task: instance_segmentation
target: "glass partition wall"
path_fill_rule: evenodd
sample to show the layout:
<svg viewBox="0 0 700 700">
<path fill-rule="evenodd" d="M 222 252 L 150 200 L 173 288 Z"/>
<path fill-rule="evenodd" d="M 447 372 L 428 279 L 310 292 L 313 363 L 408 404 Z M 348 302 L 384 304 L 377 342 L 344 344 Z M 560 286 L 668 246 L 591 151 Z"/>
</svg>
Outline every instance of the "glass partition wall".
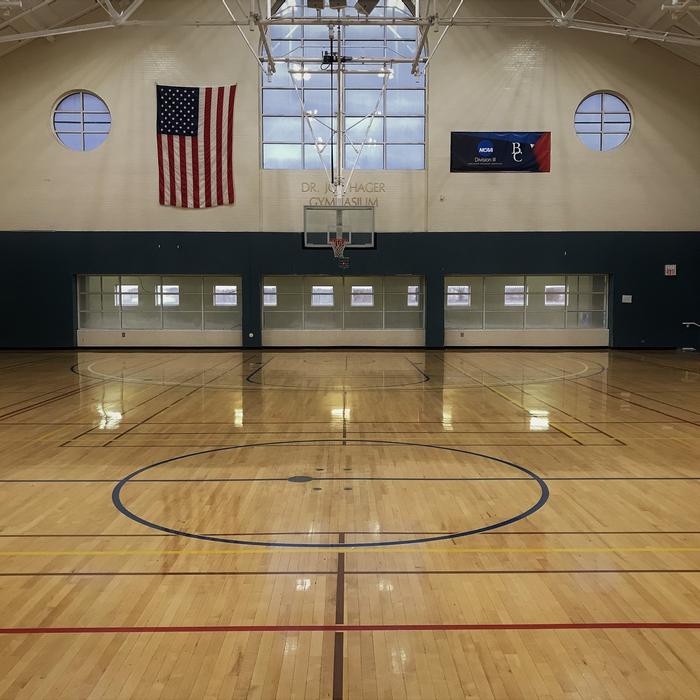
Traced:
<svg viewBox="0 0 700 700">
<path fill-rule="evenodd" d="M 607 298 L 608 294 L 608 280 L 606 275 L 596 274 L 574 275 L 449 276 L 445 278 L 444 306 L 446 331 L 503 330 L 608 330 Z"/>
<path fill-rule="evenodd" d="M 424 326 L 423 281 L 419 276 L 266 276 L 263 282 L 262 296 L 263 312 L 263 331 L 422 331 Z M 306 338 L 311 342 L 311 335 Z"/>
<path fill-rule="evenodd" d="M 217 330 L 241 330 L 240 278 L 227 276 L 81 275 L 78 279 L 79 330 L 179 330 L 194 331 Z"/>
</svg>

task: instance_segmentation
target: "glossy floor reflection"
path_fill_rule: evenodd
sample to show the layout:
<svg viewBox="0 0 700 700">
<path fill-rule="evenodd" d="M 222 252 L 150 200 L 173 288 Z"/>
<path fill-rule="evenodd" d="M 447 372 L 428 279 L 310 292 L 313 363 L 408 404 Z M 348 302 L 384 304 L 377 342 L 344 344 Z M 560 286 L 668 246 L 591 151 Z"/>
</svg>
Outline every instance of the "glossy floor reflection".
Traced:
<svg viewBox="0 0 700 700">
<path fill-rule="evenodd" d="M 0 698 L 658 698 L 697 698 L 700 687 L 700 362 L 692 353 L 415 351 L 87 352 L 3 353 L 0 359 Z"/>
</svg>

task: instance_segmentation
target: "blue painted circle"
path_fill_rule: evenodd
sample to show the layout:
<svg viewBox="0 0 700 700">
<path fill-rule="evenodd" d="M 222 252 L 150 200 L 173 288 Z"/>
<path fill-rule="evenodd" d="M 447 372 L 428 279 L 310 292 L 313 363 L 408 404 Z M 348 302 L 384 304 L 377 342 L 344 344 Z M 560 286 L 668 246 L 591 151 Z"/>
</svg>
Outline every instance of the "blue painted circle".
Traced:
<svg viewBox="0 0 700 700">
<path fill-rule="evenodd" d="M 140 524 L 165 533 L 201 540 L 231 544 L 271 547 L 306 548 L 355 548 L 389 546 L 423 543 L 460 538 L 501 528 L 527 518 L 544 506 L 549 497 L 549 489 L 544 479 L 526 467 L 496 457 L 458 448 L 398 441 L 378 440 L 328 439 L 326 440 L 290 440 L 214 448 L 178 456 L 143 467 L 131 473 L 118 482 L 112 493 L 113 504 L 123 515 Z M 322 444 L 342 444 L 343 442 L 351 444 L 384 445 L 396 445 L 429 448 L 470 455 L 497 462 L 517 470 L 527 476 L 540 487 L 540 495 L 537 501 L 523 512 L 493 524 L 469 530 L 436 536 L 403 540 L 379 541 L 339 544 L 327 543 L 303 543 L 244 540 L 212 535 L 197 534 L 171 528 L 145 519 L 133 512 L 123 503 L 122 496 L 123 488 L 139 476 L 148 471 L 172 462 L 204 454 L 258 447 Z"/>
<path fill-rule="evenodd" d="M 478 143 L 477 149 L 477 155 L 484 157 L 488 156 L 489 157 L 494 155 L 494 148 L 493 143 L 489 140 L 483 140 Z"/>
</svg>

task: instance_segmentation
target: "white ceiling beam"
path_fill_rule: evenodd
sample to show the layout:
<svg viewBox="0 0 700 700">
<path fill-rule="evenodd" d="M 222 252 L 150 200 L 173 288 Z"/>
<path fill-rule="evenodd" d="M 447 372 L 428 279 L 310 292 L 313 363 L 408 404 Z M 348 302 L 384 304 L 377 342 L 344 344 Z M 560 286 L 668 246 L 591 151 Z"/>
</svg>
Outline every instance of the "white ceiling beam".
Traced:
<svg viewBox="0 0 700 700">
<path fill-rule="evenodd" d="M 120 14 L 114 7 L 111 0 L 97 0 L 97 1 L 115 22 L 118 22 Z"/>
<path fill-rule="evenodd" d="M 46 29 L 46 25 L 39 22 L 33 14 L 30 14 L 23 18 L 23 21 L 30 25 L 34 30 L 39 30 Z M 51 36 L 45 37 L 46 41 L 51 42 L 55 42 L 55 37 Z"/>
<path fill-rule="evenodd" d="M 128 20 L 141 6 L 144 2 L 144 0 L 133 0 L 128 8 L 121 13 L 121 21 L 122 23 Z"/>
<path fill-rule="evenodd" d="M 559 20 L 563 19 L 563 15 L 559 9 L 555 8 L 550 0 L 539 0 L 539 4 L 546 9 L 549 14 L 555 19 Z"/>
<path fill-rule="evenodd" d="M 43 0 L 39 4 L 25 10 L 19 13 L 0 23 L 0 30 L 6 27 L 12 25 L 16 21 L 30 15 L 38 10 L 51 4 L 57 0 Z"/>
<path fill-rule="evenodd" d="M 90 31 L 108 28 L 115 28 L 113 21 L 103 21 L 85 25 L 69 26 L 65 26 L 61 27 L 57 26 L 37 31 L 19 33 L 15 35 L 0 36 L 0 44 L 5 43 L 10 43 L 16 41 L 24 41 L 52 36 L 56 36 Z M 87 12 L 92 12 L 94 8 L 90 8 Z"/>
<path fill-rule="evenodd" d="M 577 14 L 583 8 L 587 1 L 588 0 L 573 0 L 572 5 L 566 13 L 564 17 L 565 20 L 569 20 L 574 18 Z"/>
</svg>

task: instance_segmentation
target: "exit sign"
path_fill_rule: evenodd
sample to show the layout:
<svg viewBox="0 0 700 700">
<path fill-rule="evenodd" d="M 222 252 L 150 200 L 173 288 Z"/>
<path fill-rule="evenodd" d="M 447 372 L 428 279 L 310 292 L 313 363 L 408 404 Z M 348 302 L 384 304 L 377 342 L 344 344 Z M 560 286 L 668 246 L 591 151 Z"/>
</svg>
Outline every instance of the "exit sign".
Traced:
<svg viewBox="0 0 700 700">
<path fill-rule="evenodd" d="M 677 272 L 676 268 L 676 264 L 666 264 L 664 270 L 665 277 L 666 276 L 676 276 Z"/>
</svg>

